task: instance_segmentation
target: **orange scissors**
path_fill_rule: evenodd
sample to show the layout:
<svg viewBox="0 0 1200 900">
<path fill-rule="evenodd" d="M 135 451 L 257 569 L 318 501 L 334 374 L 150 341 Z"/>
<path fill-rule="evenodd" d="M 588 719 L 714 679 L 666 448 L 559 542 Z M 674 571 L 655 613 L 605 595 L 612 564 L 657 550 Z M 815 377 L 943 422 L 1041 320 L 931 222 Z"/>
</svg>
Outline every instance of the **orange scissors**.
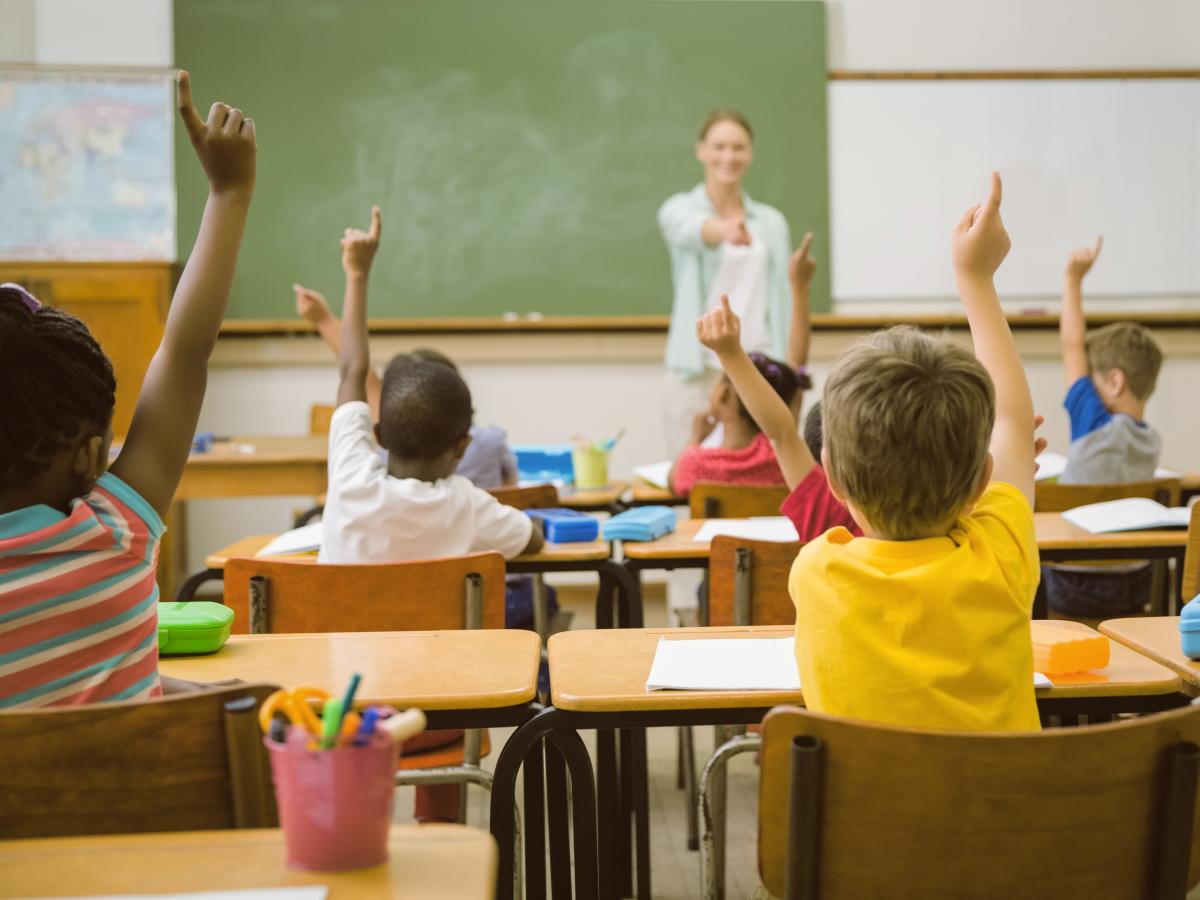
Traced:
<svg viewBox="0 0 1200 900">
<path fill-rule="evenodd" d="M 276 713 L 282 713 L 292 724 L 305 729 L 313 739 L 319 739 L 322 731 L 321 722 L 313 702 L 322 705 L 331 697 L 330 693 L 320 688 L 308 687 L 299 687 L 291 690 L 277 690 L 266 699 L 259 710 L 259 722 L 264 733 L 269 733 L 271 722 Z"/>
</svg>

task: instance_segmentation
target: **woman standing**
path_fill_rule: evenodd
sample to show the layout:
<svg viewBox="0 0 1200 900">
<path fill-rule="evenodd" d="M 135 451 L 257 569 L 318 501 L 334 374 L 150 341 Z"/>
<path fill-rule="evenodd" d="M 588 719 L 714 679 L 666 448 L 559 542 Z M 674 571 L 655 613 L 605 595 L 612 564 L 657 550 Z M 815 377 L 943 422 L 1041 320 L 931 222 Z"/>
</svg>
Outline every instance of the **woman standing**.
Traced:
<svg viewBox="0 0 1200 900">
<path fill-rule="evenodd" d="M 658 222 L 671 256 L 674 297 L 666 353 L 668 377 L 664 418 L 668 452 L 673 460 L 696 436 L 698 419 L 707 415 L 711 390 L 720 373 L 716 357 L 695 338 L 695 321 L 718 304 L 724 293 L 741 320 L 744 349 L 781 359 L 785 357 L 790 303 L 787 273 L 791 242 L 787 220 L 776 208 L 752 200 L 742 189 L 742 179 L 752 159 L 753 132 L 745 116 L 733 109 L 718 109 L 709 114 L 700 131 L 695 153 L 704 170 L 704 181 L 690 191 L 671 196 L 659 209 Z"/>
</svg>

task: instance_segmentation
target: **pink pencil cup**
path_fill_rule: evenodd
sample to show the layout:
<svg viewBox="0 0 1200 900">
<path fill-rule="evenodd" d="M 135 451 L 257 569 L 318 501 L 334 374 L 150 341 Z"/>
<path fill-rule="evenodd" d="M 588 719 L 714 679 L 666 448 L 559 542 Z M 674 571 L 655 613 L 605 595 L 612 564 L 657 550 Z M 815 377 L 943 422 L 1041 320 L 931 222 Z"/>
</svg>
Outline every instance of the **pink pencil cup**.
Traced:
<svg viewBox="0 0 1200 900">
<path fill-rule="evenodd" d="M 307 734 L 295 727 L 285 745 L 263 738 L 269 751 L 279 813 L 284 833 L 288 866 L 301 869 L 329 871 L 362 868 L 383 864 L 387 857 L 388 835 L 392 817 L 395 772 L 399 748 L 383 734 L 376 734 L 369 745 L 320 751 L 307 749 Z"/>
</svg>

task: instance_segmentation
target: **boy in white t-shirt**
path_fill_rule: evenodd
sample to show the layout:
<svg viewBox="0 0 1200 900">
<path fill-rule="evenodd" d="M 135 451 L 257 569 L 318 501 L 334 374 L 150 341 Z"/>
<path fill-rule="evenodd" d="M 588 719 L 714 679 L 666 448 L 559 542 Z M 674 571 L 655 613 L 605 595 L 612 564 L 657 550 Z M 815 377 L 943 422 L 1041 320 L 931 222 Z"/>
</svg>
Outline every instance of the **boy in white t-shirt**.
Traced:
<svg viewBox="0 0 1200 900">
<path fill-rule="evenodd" d="M 398 562 L 497 550 L 507 559 L 542 548 L 543 533 L 526 514 L 508 507 L 455 471 L 470 441 L 472 406 L 469 390 L 459 374 L 446 365 L 414 358 L 388 367 L 383 380 L 378 427 L 374 425 L 366 397 L 366 380 L 369 364 L 366 298 L 369 269 L 379 244 L 381 226 L 379 208 L 373 208 L 370 231 L 347 229 L 341 242 L 346 284 L 343 309 L 337 405 L 330 424 L 327 498 L 323 516 L 320 561 L 345 564 Z M 416 817 L 421 821 L 452 821 L 458 813 L 459 784 L 418 787 Z M 423 736 L 425 747 L 455 740 L 460 732 L 435 732 Z M 376 439 L 387 451 L 386 462 L 378 452 Z M 447 597 L 445 602 L 460 603 L 459 597 Z"/>
</svg>

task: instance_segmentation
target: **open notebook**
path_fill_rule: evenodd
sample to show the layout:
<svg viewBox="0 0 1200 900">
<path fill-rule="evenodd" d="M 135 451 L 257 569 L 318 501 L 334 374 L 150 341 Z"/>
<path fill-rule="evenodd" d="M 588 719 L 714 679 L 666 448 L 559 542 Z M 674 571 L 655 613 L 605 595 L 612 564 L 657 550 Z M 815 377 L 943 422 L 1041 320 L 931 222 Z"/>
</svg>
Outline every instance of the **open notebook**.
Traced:
<svg viewBox="0 0 1200 900">
<path fill-rule="evenodd" d="M 698 639 L 670 639 L 663 637 L 659 641 L 646 685 L 646 690 L 737 691 L 798 691 L 802 688 L 796 666 L 794 638 Z M 1051 681 L 1044 675 L 1035 672 L 1034 687 L 1051 687 Z"/>
<path fill-rule="evenodd" d="M 715 536 L 726 535 L 745 539 L 775 542 L 797 542 L 799 538 L 794 526 L 787 517 L 757 517 L 745 519 L 709 519 L 697 532 L 693 540 L 700 542 L 711 542 Z"/>
<path fill-rule="evenodd" d="M 1063 519 L 1091 533 L 1108 533 L 1137 530 L 1179 527 L 1187 528 L 1190 518 L 1190 509 L 1186 507 L 1167 507 L 1147 498 L 1128 498 L 1118 500 L 1086 505 L 1062 512 Z"/>
<path fill-rule="evenodd" d="M 1038 467 L 1035 476 L 1035 481 L 1044 481 L 1059 478 L 1065 470 L 1067 463 L 1067 457 L 1051 451 L 1046 451 L 1037 457 L 1036 462 Z M 1157 479 L 1180 477 L 1180 473 L 1170 469 L 1160 467 L 1155 470 L 1153 477 Z"/>
</svg>

